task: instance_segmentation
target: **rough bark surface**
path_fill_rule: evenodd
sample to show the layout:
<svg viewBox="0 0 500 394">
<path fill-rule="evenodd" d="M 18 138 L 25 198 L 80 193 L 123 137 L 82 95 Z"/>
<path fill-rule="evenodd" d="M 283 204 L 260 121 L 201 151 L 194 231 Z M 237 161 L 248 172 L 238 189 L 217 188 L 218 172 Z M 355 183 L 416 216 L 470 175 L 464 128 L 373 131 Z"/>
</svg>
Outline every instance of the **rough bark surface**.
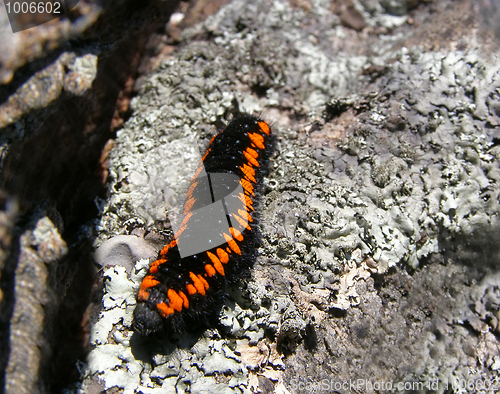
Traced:
<svg viewBox="0 0 500 394">
<path fill-rule="evenodd" d="M 147 49 L 143 52 L 124 38 L 120 64 L 132 64 L 113 87 L 113 60 L 85 47 L 62 52 L 30 76 L 33 85 L 47 94 L 35 96 L 20 82 L 5 95 L 0 114 L 6 137 L 2 147 L 2 187 L 7 191 L 0 224 L 2 249 L 2 339 L 6 377 L 29 390 L 45 390 L 56 375 L 39 376 L 41 360 L 50 360 L 50 347 L 39 346 L 44 330 L 41 320 L 51 321 L 65 291 L 51 292 L 75 274 L 51 276 L 81 243 L 64 228 L 83 224 L 88 218 L 75 214 L 82 195 L 74 186 L 90 180 L 85 202 L 99 195 L 97 214 L 81 239 L 93 240 L 100 269 L 95 305 L 88 308 L 90 354 L 79 363 L 80 379 L 66 392 L 183 393 L 285 393 L 380 392 L 391 388 L 396 392 L 485 392 L 499 390 L 500 286 L 500 72 L 496 17 L 500 8 L 497 1 L 258 0 L 183 4 L 161 33 L 149 35 L 146 10 L 131 28 Z M 151 342 L 136 337 L 131 328 L 136 291 L 149 260 L 169 235 L 168 216 L 176 214 L 172 202 L 184 192 L 199 156 L 221 121 L 227 121 L 236 109 L 260 114 L 272 124 L 278 139 L 259 203 L 261 238 L 251 276 L 233 288 L 220 314 L 220 325 L 197 335 L 190 333 Z M 54 108 L 68 109 L 67 94 L 71 94 L 85 125 L 78 125 L 85 152 L 71 148 L 68 121 L 46 121 Z M 15 374 L 22 352 L 14 346 L 21 314 L 34 315 L 32 334 L 23 344 L 36 362 L 25 366 L 30 378 Z M 108 194 L 98 194 L 91 171 L 67 170 L 73 156 L 82 164 L 87 153 L 106 181 Z M 35 149 L 38 141 L 58 141 L 68 137 L 63 161 L 49 162 L 32 173 L 36 163 L 42 166 L 52 149 Z M 30 219 L 12 226 L 18 211 L 9 196 L 18 196 L 20 214 Z M 38 273 L 32 283 L 52 283 L 39 290 L 20 274 Z M 128 106 L 137 68 L 142 74 L 135 84 L 136 94 Z M 37 302 L 16 304 L 13 297 L 23 295 Z M 115 129 L 115 141 L 104 144 Z M 48 74 L 56 81 L 45 87 Z M 54 330 L 60 335 L 65 329 L 59 324 Z M 90 284 L 78 289 L 90 294 Z"/>
</svg>

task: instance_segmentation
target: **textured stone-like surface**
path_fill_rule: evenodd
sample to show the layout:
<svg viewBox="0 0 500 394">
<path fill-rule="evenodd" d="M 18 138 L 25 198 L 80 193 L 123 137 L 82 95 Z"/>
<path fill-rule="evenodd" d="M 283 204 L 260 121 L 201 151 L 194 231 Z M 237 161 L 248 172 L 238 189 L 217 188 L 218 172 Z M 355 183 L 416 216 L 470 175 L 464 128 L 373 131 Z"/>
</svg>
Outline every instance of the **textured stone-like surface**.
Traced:
<svg viewBox="0 0 500 394">
<path fill-rule="evenodd" d="M 9 354 L 8 363 L 5 370 L 5 393 L 21 393 L 48 392 L 47 382 L 41 377 L 45 375 L 49 367 L 44 361 L 49 357 L 51 349 L 50 339 L 53 328 L 54 311 L 58 304 L 55 279 L 58 265 L 67 253 L 68 249 L 58 230 L 47 216 L 42 215 L 33 224 L 33 228 L 20 236 L 20 251 L 15 274 L 15 299 L 10 323 Z"/>
<path fill-rule="evenodd" d="M 202 24 L 184 32 L 179 50 L 162 60 L 159 68 L 144 80 L 139 95 L 131 101 L 135 114 L 118 134 L 116 148 L 110 154 L 110 197 L 103 205 L 98 244 L 116 234 L 126 234 L 126 226 L 132 223 L 151 228 L 173 211 L 172 202 L 189 180 L 189 165 L 195 166 L 198 153 L 214 132 L 213 122 L 229 115 L 236 101 L 245 112 L 262 112 L 274 125 L 278 139 L 270 173 L 266 177 L 260 205 L 262 238 L 255 267 L 241 290 L 234 288 L 220 315 L 221 327 L 207 331 L 199 337 L 188 334 L 162 342 L 139 342 L 130 331 L 133 297 L 146 263 L 142 260 L 128 276 L 124 267 L 110 267 L 106 272 L 105 302 L 94 329 L 93 349 L 81 390 L 99 387 L 126 392 L 320 392 L 349 391 L 339 384 L 360 379 L 359 392 L 375 393 L 373 383 L 390 382 L 397 392 L 409 392 L 413 381 L 442 394 L 454 383 L 478 378 L 483 384 L 493 383 L 500 365 L 498 335 L 498 282 L 500 165 L 498 151 L 500 72 L 497 64 L 476 46 L 474 33 L 463 21 L 476 22 L 467 2 L 437 2 L 408 14 L 402 2 L 355 2 L 367 26 L 360 33 L 344 28 L 328 2 L 233 2 Z M 442 10 L 454 10 L 457 16 L 445 35 L 432 25 L 443 17 Z M 415 26 L 404 25 L 410 15 Z"/>
<path fill-rule="evenodd" d="M 0 58 L 0 225 L 2 232 L 0 239 L 1 300 L 0 307 L 0 369 L 5 372 L 0 375 L 0 385 L 7 392 L 55 392 L 78 379 L 77 360 L 85 357 L 84 349 L 88 340 L 88 317 L 85 313 L 90 301 L 91 288 L 95 273 L 89 242 L 92 232 L 88 224 L 97 212 L 95 198 L 104 193 L 106 150 L 112 143 L 113 133 L 127 115 L 129 101 L 144 44 L 150 34 L 175 7 L 176 2 L 152 2 L 145 4 L 125 0 L 118 2 L 108 2 L 103 6 L 80 1 L 68 19 L 55 21 L 14 34 L 7 25 L 4 4 L 0 5 L 0 36 L 2 43 Z M 24 239 L 33 231 L 31 221 L 39 218 L 41 211 L 46 212 L 68 250 L 63 261 L 49 262 L 37 255 L 37 246 Z M 51 226 L 43 225 L 37 231 L 40 238 L 53 236 Z"/>
<path fill-rule="evenodd" d="M 94 2 L 78 1 L 76 6 L 71 13 L 72 21 L 68 18 L 58 18 L 44 24 L 22 31 L 13 34 L 4 3 L 0 8 L 0 39 L 2 43 L 2 50 L 0 53 L 0 86 L 9 83 L 12 79 L 17 69 L 32 61 L 37 58 L 45 56 L 51 51 L 64 44 L 70 38 L 76 37 L 81 34 L 95 22 L 103 11 L 102 7 Z"/>
</svg>

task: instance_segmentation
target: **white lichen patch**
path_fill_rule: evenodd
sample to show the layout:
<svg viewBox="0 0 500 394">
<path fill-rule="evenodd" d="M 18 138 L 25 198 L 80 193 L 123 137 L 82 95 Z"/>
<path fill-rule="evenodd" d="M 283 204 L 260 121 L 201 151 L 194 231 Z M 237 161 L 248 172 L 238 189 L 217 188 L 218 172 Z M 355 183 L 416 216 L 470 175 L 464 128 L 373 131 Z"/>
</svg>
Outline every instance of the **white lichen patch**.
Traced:
<svg viewBox="0 0 500 394">
<path fill-rule="evenodd" d="M 91 337 L 91 344 L 95 348 L 89 353 L 86 374 L 93 379 L 97 379 L 102 382 L 106 388 L 117 387 L 123 389 L 123 393 L 134 393 L 136 388 L 140 386 L 141 381 L 140 375 L 144 368 L 144 364 L 134 358 L 130 347 L 131 327 L 133 316 L 132 314 L 136 304 L 136 293 L 141 279 L 150 261 L 141 259 L 129 279 L 125 266 L 114 266 L 104 269 L 103 276 L 105 286 L 102 304 L 103 308 L 97 321 L 92 328 Z"/>
<path fill-rule="evenodd" d="M 497 284 L 475 283 L 452 259 L 466 261 L 465 268 L 484 264 L 481 252 L 496 262 L 499 256 L 496 235 L 500 226 L 500 150 L 498 143 L 500 76 L 498 64 L 485 62 L 476 50 L 424 51 L 421 47 L 400 48 L 403 37 L 386 34 L 370 49 L 371 56 L 342 52 L 339 34 L 348 39 L 353 36 L 328 9 L 332 2 L 315 0 L 309 13 L 284 1 L 234 1 L 203 23 L 185 31 L 178 52 L 144 80 L 140 93 L 133 101 L 134 114 L 117 136 L 117 146 L 110 156 L 110 198 L 103 204 L 98 239 L 124 233 L 130 221 L 145 226 L 166 219 L 166 206 L 177 198 L 176 187 L 189 182 L 187 167 L 196 163 L 197 143 L 206 143 L 216 131 L 212 123 L 238 103 L 243 110 L 258 111 L 272 105 L 276 118 L 276 150 L 258 203 L 261 236 L 251 277 L 245 279 L 243 289 L 232 290 L 219 316 L 220 326 L 194 339 L 187 334 L 172 342 L 158 343 L 157 354 L 150 362 L 137 361 L 129 350 L 131 317 L 141 270 L 136 267 L 129 278 L 123 268 L 106 269 L 107 282 L 102 312 L 91 336 L 94 347 L 86 376 L 127 392 L 246 392 L 273 391 L 287 393 L 293 377 L 373 377 L 389 380 L 406 370 L 420 377 L 464 376 L 475 367 L 485 372 L 498 370 L 498 331 Z M 363 11 L 370 2 L 356 2 L 371 26 L 395 26 L 405 21 L 406 15 L 380 18 L 381 10 Z M 370 65 L 377 65 L 381 71 L 366 76 Z M 314 26 L 321 26 L 322 35 L 310 34 Z M 289 357 L 280 359 L 277 349 Z M 201 43 L 199 37 L 214 37 Z"/>
<path fill-rule="evenodd" d="M 159 349 L 160 354 L 153 357 L 150 363 L 136 359 L 131 347 L 133 310 L 136 304 L 136 292 L 149 264 L 149 260 L 139 260 L 129 276 L 125 267 L 119 265 L 106 268 L 103 273 L 104 291 L 100 315 L 91 331 L 91 342 L 93 349 L 89 354 L 84 374 L 85 378 L 79 390 L 80 394 L 86 392 L 99 383 L 106 389 L 119 389 L 128 394 L 137 393 L 188 392 L 232 392 L 249 393 L 249 370 L 273 376 L 272 370 L 282 371 L 283 365 L 274 345 L 268 344 L 264 337 L 264 332 L 257 323 L 265 318 L 265 312 L 256 320 L 253 314 L 237 305 L 233 308 L 224 308 L 225 316 L 220 320 L 235 334 L 242 335 L 247 338 L 240 341 L 236 349 L 226 340 L 208 330 L 188 351 L 170 346 L 167 351 Z M 250 344 L 258 344 L 261 348 L 267 346 L 266 356 L 256 365 L 242 360 L 247 349 L 259 347 Z M 228 376 L 227 382 L 220 382 L 217 376 Z"/>
</svg>

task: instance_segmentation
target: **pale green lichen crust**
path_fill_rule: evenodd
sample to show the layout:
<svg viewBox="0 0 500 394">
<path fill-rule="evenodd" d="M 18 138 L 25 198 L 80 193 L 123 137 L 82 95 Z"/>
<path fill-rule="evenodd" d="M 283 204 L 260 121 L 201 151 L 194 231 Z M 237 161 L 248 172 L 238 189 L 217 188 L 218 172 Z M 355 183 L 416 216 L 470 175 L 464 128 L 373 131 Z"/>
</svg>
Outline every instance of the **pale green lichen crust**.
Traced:
<svg viewBox="0 0 500 394">
<path fill-rule="evenodd" d="M 410 50 L 396 46 L 409 32 L 403 29 L 369 36 L 371 51 L 347 47 L 354 33 L 341 26 L 328 1 L 310 1 L 310 8 L 292 7 L 289 2 L 233 1 L 197 27 L 186 30 L 178 52 L 144 80 L 140 93 L 133 101 L 134 115 L 117 135 L 117 147 L 111 154 L 109 200 L 103 201 L 98 243 L 125 232 L 131 222 L 148 227 L 166 218 L 167 201 L 189 183 L 187 165 L 197 166 L 196 142 L 206 143 L 214 131 L 213 122 L 232 108 L 235 99 L 246 112 L 261 111 L 278 135 L 271 171 L 266 176 L 259 209 L 262 237 L 255 266 L 243 290 L 234 288 L 220 315 L 221 331 L 209 329 L 197 340 L 189 334 L 145 349 L 156 354 L 147 362 L 129 348 L 131 311 L 141 263 L 129 275 L 119 267 L 108 268 L 104 308 L 93 330 L 94 346 L 80 391 L 95 385 L 128 393 L 171 392 L 300 392 L 300 387 L 313 392 L 333 392 L 311 384 L 324 381 L 330 384 L 357 379 L 374 382 L 441 382 L 435 393 L 445 393 L 445 383 L 476 378 L 491 383 L 499 370 L 498 277 L 493 270 L 499 260 L 500 154 L 498 135 L 500 124 L 500 75 L 498 66 L 473 47 L 475 37 L 467 35 L 460 51 L 455 44 L 440 51 L 414 46 Z M 377 13 L 360 0 L 356 5 L 366 14 L 369 27 L 378 28 Z M 360 392 L 374 392 L 365 386 Z M 199 41 L 205 34 L 213 38 Z"/>
</svg>

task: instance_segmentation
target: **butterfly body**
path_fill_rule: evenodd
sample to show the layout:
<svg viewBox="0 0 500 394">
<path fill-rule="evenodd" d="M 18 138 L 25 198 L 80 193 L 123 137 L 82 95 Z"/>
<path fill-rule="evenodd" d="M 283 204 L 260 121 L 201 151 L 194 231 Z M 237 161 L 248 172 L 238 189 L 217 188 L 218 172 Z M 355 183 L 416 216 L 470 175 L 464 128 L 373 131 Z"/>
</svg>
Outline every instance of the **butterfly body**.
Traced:
<svg viewBox="0 0 500 394">
<path fill-rule="evenodd" d="M 192 180 L 185 199 L 183 217 L 172 241 L 161 250 L 158 257 L 151 265 L 141 284 L 137 298 L 138 304 L 134 312 L 134 328 L 144 336 L 165 329 L 177 332 L 205 324 L 225 294 L 226 283 L 237 280 L 239 276 L 251 263 L 255 240 L 255 210 L 254 205 L 258 189 L 259 181 L 266 166 L 271 144 L 271 130 L 268 124 L 261 119 L 248 115 L 239 115 L 225 129 L 213 137 Z"/>
</svg>

